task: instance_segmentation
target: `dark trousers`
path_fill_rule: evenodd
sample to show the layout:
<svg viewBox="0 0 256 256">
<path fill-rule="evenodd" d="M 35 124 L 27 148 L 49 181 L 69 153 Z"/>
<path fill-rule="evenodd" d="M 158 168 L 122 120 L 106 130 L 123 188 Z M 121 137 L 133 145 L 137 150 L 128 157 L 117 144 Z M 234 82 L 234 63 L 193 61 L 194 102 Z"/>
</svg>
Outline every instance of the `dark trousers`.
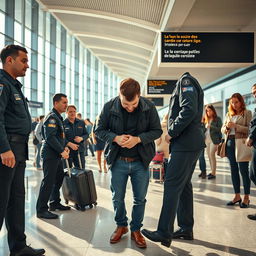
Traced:
<svg viewBox="0 0 256 256">
<path fill-rule="evenodd" d="M 91 138 L 89 138 L 85 143 L 85 154 L 84 152 L 85 156 L 88 156 L 88 147 L 90 151 L 92 156 L 96 155 L 94 153 L 93 143 Z"/>
<path fill-rule="evenodd" d="M 70 155 L 69 160 L 68 158 L 69 164 L 70 169 L 73 165 L 76 168 L 80 169 L 81 167 L 84 168 L 85 168 L 85 156 L 84 151 L 80 152 L 76 151 L 73 151 Z M 78 156 L 78 152 L 80 154 L 81 164 L 82 166 L 80 167 Z M 66 167 L 66 164 L 65 165 Z"/>
<path fill-rule="evenodd" d="M 197 161 L 201 151 L 197 151 L 195 152 L 171 152 L 167 168 L 165 175 L 164 190 L 163 203 L 157 229 L 159 233 L 166 237 L 172 237 L 173 229 L 176 213 L 177 213 L 178 226 L 188 231 L 192 231 L 194 223 L 193 214 L 193 193 L 191 180 L 195 167 Z"/>
<path fill-rule="evenodd" d="M 202 172 L 206 172 L 206 163 L 204 155 L 205 150 L 203 149 L 199 157 L 199 167 L 201 171 Z"/>
<path fill-rule="evenodd" d="M 252 159 L 250 167 L 250 178 L 252 182 L 256 185 L 256 149 L 254 148 L 253 147 L 253 152 Z"/>
<path fill-rule="evenodd" d="M 8 233 L 8 242 L 10 251 L 14 251 L 19 250 L 26 246 L 25 225 L 25 211 L 24 207 L 25 201 L 24 175 L 26 166 L 25 161 L 27 157 L 27 149 L 26 151 L 27 144 L 15 143 L 10 143 L 11 147 L 16 159 L 16 164 L 14 168 L 10 168 L 2 164 L 0 159 L 0 230 L 1 230 L 3 223 L 4 218 Z"/>
<path fill-rule="evenodd" d="M 48 201 L 50 201 L 50 204 L 56 204 L 60 203 L 61 199 L 60 198 L 60 191 L 59 191 L 62 185 L 64 176 L 63 164 L 62 163 L 61 158 L 57 158 L 53 159 L 43 159 L 43 167 L 44 177 L 42 181 L 36 207 L 38 213 L 39 212 L 43 212 L 48 210 Z"/>
<path fill-rule="evenodd" d="M 242 177 L 244 188 L 244 193 L 246 194 L 250 194 L 250 187 L 249 168 L 249 162 L 236 162 L 235 149 L 235 139 L 231 138 L 233 139 L 228 139 L 226 148 L 227 154 L 228 159 L 230 164 L 231 170 L 231 175 L 234 191 L 236 193 L 240 193 L 240 179 L 239 170 L 240 172 Z"/>
</svg>

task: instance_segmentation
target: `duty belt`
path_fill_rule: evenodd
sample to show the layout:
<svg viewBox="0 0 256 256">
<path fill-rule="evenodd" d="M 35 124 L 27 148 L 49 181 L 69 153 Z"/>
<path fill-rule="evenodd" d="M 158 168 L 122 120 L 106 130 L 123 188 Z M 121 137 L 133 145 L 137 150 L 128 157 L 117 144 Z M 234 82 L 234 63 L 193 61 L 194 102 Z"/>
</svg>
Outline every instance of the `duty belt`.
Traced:
<svg viewBox="0 0 256 256">
<path fill-rule="evenodd" d="M 139 161 L 139 159 L 138 158 L 124 157 L 120 156 L 119 159 L 124 161 L 127 162 L 132 162 Z"/>
</svg>

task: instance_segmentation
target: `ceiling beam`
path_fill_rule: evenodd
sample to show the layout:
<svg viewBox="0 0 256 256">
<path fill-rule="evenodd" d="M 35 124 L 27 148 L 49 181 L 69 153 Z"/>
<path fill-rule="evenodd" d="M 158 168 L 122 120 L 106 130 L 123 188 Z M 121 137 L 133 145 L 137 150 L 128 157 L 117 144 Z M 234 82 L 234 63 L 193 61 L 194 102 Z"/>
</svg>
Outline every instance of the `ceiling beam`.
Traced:
<svg viewBox="0 0 256 256">
<path fill-rule="evenodd" d="M 87 37 L 100 39 L 105 40 L 113 41 L 118 42 L 124 44 L 126 44 L 141 48 L 147 50 L 151 51 L 151 53 L 154 49 L 153 46 L 136 41 L 132 40 L 125 39 L 122 37 L 112 36 L 108 35 L 104 35 L 100 34 L 101 35 L 94 33 L 90 33 L 79 31 L 72 31 L 73 35 L 77 37 Z"/>
<path fill-rule="evenodd" d="M 148 30 L 156 32 L 159 32 L 159 26 L 153 23 L 138 19 L 122 15 L 112 13 L 89 9 L 82 8 L 68 7 L 63 6 L 47 5 L 45 9 L 50 12 L 55 13 L 59 13 L 77 15 L 85 16 L 103 19 L 117 22 L 135 26 Z"/>
</svg>

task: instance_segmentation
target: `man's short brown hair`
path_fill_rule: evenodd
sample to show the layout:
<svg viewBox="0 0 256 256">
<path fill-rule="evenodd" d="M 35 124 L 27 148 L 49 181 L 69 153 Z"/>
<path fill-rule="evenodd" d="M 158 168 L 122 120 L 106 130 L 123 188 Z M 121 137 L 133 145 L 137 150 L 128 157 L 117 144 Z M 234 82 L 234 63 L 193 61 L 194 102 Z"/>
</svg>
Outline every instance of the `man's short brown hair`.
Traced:
<svg viewBox="0 0 256 256">
<path fill-rule="evenodd" d="M 135 80 L 131 78 L 128 78 L 121 81 L 120 86 L 120 93 L 125 97 L 127 101 L 132 101 L 135 97 L 136 95 L 140 96 L 140 84 Z"/>
</svg>

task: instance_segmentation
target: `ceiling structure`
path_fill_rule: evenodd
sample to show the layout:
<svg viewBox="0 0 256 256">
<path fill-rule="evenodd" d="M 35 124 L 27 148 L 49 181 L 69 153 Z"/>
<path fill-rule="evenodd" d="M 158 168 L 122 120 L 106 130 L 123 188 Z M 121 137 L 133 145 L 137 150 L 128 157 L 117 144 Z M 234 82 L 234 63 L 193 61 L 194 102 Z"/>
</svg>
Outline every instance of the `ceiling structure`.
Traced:
<svg viewBox="0 0 256 256">
<path fill-rule="evenodd" d="M 188 71 L 196 77 L 203 87 L 217 79 L 230 73 L 240 68 L 252 65 L 253 64 L 229 63 L 216 64 L 210 63 L 161 63 L 159 60 L 160 49 L 159 48 L 161 31 L 184 32 L 256 32 L 256 0 L 136 0 L 36 0 L 42 5 L 45 10 L 50 12 L 61 22 L 64 27 L 89 49 L 115 73 L 121 78 L 132 77 L 136 79 L 144 86 L 147 79 L 176 79 L 185 72 Z"/>
</svg>

